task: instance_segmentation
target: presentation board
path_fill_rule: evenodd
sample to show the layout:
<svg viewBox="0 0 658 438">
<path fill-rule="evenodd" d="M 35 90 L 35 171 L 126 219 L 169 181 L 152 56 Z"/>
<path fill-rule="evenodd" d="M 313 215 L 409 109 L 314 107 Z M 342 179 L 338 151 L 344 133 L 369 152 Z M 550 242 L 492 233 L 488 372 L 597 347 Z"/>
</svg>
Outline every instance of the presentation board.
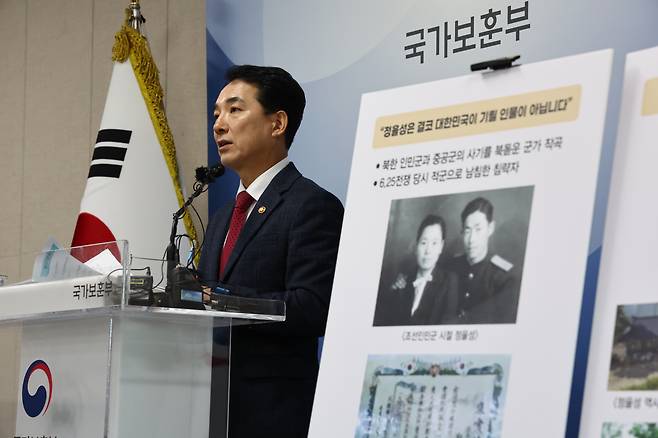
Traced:
<svg viewBox="0 0 658 438">
<path fill-rule="evenodd" d="M 586 389 L 581 424 L 581 436 L 609 438 L 640 438 L 657 436 L 658 402 L 658 297 L 652 284 L 655 267 L 655 252 L 658 245 L 658 209 L 655 202 L 658 183 L 654 167 L 658 156 L 656 141 L 658 134 L 658 47 L 627 54 L 621 111 L 607 216 L 586 384 Z"/>
<path fill-rule="evenodd" d="M 554 437 L 564 435 L 570 391 L 613 51 L 605 50 L 490 72 L 370 93 L 362 96 L 342 233 L 326 336 L 309 437 L 431 436 Z"/>
</svg>

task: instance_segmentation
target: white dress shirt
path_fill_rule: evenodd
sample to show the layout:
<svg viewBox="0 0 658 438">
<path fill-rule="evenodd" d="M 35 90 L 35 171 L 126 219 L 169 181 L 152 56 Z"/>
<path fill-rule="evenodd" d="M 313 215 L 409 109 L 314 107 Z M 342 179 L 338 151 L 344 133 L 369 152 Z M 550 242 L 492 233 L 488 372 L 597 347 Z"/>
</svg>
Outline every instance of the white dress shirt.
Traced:
<svg viewBox="0 0 658 438">
<path fill-rule="evenodd" d="M 424 292 L 427 283 L 433 280 L 432 274 L 429 273 L 425 276 L 418 276 L 417 274 L 417 279 L 413 282 L 414 292 L 414 298 L 411 311 L 411 317 L 415 313 L 418 308 Z"/>
<path fill-rule="evenodd" d="M 251 205 L 248 210 L 245 220 L 246 221 L 256 205 L 259 199 L 276 175 L 287 166 L 290 161 L 288 157 L 285 157 L 256 178 L 248 188 L 245 188 L 241 180 L 236 194 L 236 198 L 239 193 L 246 190 L 255 201 Z M 228 232 L 225 237 L 224 246 L 228 237 Z"/>
<path fill-rule="evenodd" d="M 247 214 L 247 219 L 258 202 L 258 201 L 276 175 L 290 163 L 289 157 L 285 157 L 260 175 L 253 181 L 249 187 L 245 189 L 245 188 L 241 180 L 236 194 L 236 198 L 239 193 L 246 190 L 252 198 L 255 200 L 250 207 Z"/>
</svg>

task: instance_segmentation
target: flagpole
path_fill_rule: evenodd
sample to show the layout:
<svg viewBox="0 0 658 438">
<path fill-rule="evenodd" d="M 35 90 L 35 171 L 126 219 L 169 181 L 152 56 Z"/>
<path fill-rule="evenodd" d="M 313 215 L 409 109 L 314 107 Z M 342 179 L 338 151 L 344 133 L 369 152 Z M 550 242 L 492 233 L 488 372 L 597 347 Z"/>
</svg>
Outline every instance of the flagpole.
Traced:
<svg viewBox="0 0 658 438">
<path fill-rule="evenodd" d="M 159 71 L 150 51 L 146 27 L 139 0 L 123 0 L 124 19 L 120 30 L 115 34 L 112 49 L 113 69 L 100 127 L 72 240 L 71 246 L 85 246 L 124 239 L 130 241 L 131 252 L 141 257 L 162 258 L 162 238 L 167 236 L 171 222 L 166 212 L 181 208 L 186 202 L 180 179 L 174 140 L 164 109 L 164 93 L 159 77 Z M 187 213 L 181 219 L 194 248 L 201 248 L 191 216 Z M 85 253 L 79 257 L 83 262 L 96 255 Z M 118 260 L 122 257 L 115 245 L 111 250 Z M 135 196 L 135 190 L 139 190 L 139 196 Z M 113 163 L 104 163 L 109 158 Z M 116 155 L 109 156 L 109 151 Z M 139 218 L 134 214 L 139 211 Z"/>
<path fill-rule="evenodd" d="M 142 30 L 142 26 L 146 21 L 145 17 L 141 14 L 141 10 L 140 5 L 138 0 L 132 0 L 128 7 L 127 12 L 127 17 L 128 25 L 135 30 L 141 35 L 143 35 Z"/>
</svg>

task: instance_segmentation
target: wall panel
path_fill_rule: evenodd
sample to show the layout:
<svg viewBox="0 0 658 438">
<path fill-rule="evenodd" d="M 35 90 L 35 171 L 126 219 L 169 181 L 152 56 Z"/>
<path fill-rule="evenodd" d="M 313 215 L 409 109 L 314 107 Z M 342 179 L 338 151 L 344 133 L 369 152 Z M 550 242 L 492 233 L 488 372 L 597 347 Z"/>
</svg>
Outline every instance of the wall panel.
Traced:
<svg viewBox="0 0 658 438">
<path fill-rule="evenodd" d="M 91 79 L 92 3 L 73 0 L 30 0 L 28 3 L 25 118 L 25 172 L 23 202 L 22 253 L 40 250 L 49 235 L 55 236 L 63 246 L 70 243 L 88 166 L 88 150 Z"/>
<path fill-rule="evenodd" d="M 198 44 L 205 41 L 205 14 L 203 2 L 197 1 L 195 6 L 189 2 L 170 1 L 168 14 L 168 51 L 166 62 L 161 68 L 166 68 L 168 79 L 166 89 L 167 114 L 176 143 L 178 159 L 184 186 L 189 196 L 193 191 L 194 169 L 207 162 L 207 132 L 207 126 L 205 114 L 206 98 L 205 61 L 206 55 L 205 44 Z M 203 219 L 207 216 L 207 199 L 205 194 L 194 203 Z M 191 46 L 198 52 L 193 57 L 189 54 Z M 189 114 L 199 115 L 193 119 L 189 119 Z M 201 237 L 201 230 L 197 223 L 197 231 Z"/>
<path fill-rule="evenodd" d="M 0 49 L 7 61 L 0 70 L 0 160 L 0 206 L 0 273 L 21 271 L 26 276 L 31 270 L 31 254 L 41 249 L 48 237 L 53 235 L 63 246 L 70 243 L 84 187 L 93 146 L 101 118 L 112 68 L 111 51 L 115 35 L 122 23 L 129 0 L 3 0 L 0 4 Z M 147 20 L 146 31 L 165 91 L 168 116 L 175 139 L 185 186 L 190 194 L 195 167 L 206 162 L 205 92 L 205 1 L 177 2 L 166 0 L 149 0 L 141 3 Z M 206 222 L 207 209 L 204 197 L 197 203 Z M 14 266 L 19 259 L 24 261 L 25 266 Z M 167 81 L 171 70 L 172 82 Z"/>
<path fill-rule="evenodd" d="M 26 3 L 22 0 L 7 0 L 0 2 L 0 44 L 2 48 L 3 62 L 0 72 L 0 129 L 0 182 L 0 223 L 2 227 L 0 234 L 0 257 L 19 254 L 20 242 L 21 219 L 23 178 L 24 106 L 25 84 L 26 9 Z M 0 263 L 0 273 L 5 273 L 5 267 Z"/>
</svg>

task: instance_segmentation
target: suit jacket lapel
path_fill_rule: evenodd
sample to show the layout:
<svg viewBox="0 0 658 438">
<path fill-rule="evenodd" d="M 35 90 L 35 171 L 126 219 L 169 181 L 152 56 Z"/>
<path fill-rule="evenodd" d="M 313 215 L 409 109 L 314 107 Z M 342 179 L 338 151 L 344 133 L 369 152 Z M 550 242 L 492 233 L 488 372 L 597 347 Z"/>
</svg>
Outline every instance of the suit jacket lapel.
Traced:
<svg viewBox="0 0 658 438">
<path fill-rule="evenodd" d="M 227 263 L 223 274 L 220 280 L 225 282 L 240 256 L 250 241 L 257 233 L 262 226 L 271 216 L 273 212 L 281 202 L 283 198 L 283 193 L 288 190 L 294 181 L 301 176 L 294 164 L 290 163 L 276 175 L 260 198 L 255 204 L 254 208 L 248 218 L 240 234 Z M 228 228 L 228 221 L 226 225 L 226 231 Z"/>
</svg>

